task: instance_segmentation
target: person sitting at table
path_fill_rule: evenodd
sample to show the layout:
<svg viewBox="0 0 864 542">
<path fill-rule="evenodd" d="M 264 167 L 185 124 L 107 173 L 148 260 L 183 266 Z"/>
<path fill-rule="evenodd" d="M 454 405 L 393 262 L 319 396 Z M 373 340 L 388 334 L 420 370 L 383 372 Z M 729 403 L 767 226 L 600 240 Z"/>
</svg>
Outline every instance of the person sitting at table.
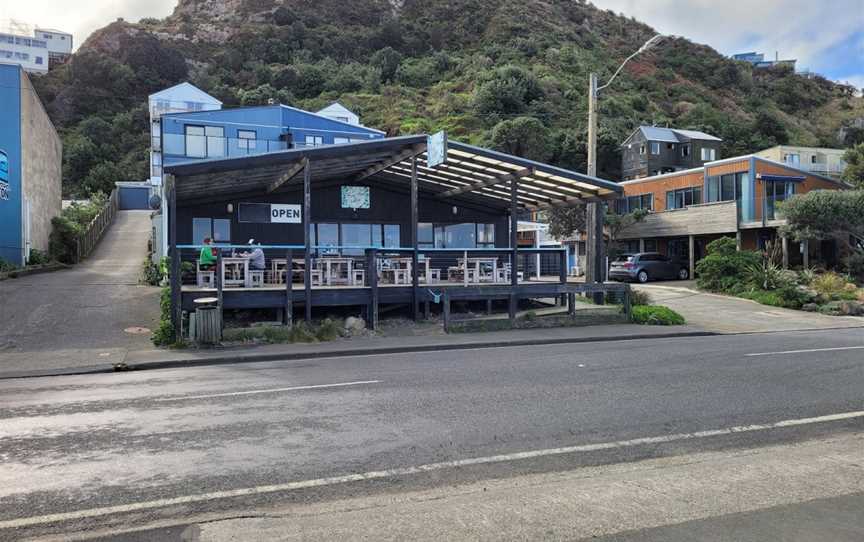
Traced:
<svg viewBox="0 0 864 542">
<path fill-rule="evenodd" d="M 203 241 L 204 245 L 200 251 L 199 260 L 199 266 L 200 270 L 208 270 L 212 269 L 216 262 L 216 257 L 217 255 L 216 248 L 211 246 L 211 237 L 205 237 Z"/>
<path fill-rule="evenodd" d="M 250 247 L 254 247 L 251 252 L 245 252 L 240 256 L 249 259 L 250 269 L 257 270 L 265 270 L 265 257 L 262 249 L 256 245 L 254 239 L 249 239 L 248 244 Z"/>
</svg>

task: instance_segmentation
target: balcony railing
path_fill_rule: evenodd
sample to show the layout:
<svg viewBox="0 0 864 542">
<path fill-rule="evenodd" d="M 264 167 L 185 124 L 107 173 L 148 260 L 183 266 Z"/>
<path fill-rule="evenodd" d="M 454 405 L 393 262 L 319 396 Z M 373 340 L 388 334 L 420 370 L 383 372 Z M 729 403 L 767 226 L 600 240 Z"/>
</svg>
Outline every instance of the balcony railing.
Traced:
<svg viewBox="0 0 864 542">
<path fill-rule="evenodd" d="M 180 156 L 192 159 L 219 158 L 230 158 L 254 155 L 280 151 L 288 149 L 287 142 L 278 140 L 246 139 L 204 136 L 187 136 L 180 134 L 164 134 L 163 143 L 165 156 Z"/>
</svg>

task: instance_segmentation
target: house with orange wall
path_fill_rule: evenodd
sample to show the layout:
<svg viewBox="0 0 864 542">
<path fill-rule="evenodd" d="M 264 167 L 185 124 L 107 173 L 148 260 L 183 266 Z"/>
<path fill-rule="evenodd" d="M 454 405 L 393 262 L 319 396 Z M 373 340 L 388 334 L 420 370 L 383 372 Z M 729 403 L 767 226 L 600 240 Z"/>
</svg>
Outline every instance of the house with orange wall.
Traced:
<svg viewBox="0 0 864 542">
<path fill-rule="evenodd" d="M 833 241 L 805 242 L 797 243 L 780 235 L 778 229 L 786 223 L 778 204 L 794 195 L 816 190 L 836 190 L 850 187 L 838 180 L 754 155 L 748 155 L 709 162 L 697 168 L 623 182 L 624 196 L 615 203 L 615 210 L 622 214 L 638 209 L 646 209 L 650 212 L 643 221 L 634 224 L 619 233 L 616 240 L 628 252 L 658 252 L 690 261 L 690 276 L 694 275 L 695 263 L 704 256 L 706 244 L 720 237 L 727 236 L 736 238 L 739 248 L 753 250 L 764 247 L 768 241 L 779 238 L 782 244 L 784 266 L 806 266 L 818 262 L 831 266 L 837 263 L 837 246 Z"/>
</svg>

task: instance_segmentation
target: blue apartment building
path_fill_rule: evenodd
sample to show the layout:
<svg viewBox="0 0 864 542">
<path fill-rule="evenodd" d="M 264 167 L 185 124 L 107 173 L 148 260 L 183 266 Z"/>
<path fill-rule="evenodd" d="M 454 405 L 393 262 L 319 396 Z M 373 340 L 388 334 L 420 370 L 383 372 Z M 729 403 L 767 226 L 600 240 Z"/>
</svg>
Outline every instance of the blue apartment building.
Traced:
<svg viewBox="0 0 864 542">
<path fill-rule="evenodd" d="M 166 114 L 162 116 L 162 149 L 164 165 L 170 165 L 191 160 L 233 158 L 291 149 L 351 143 L 384 138 L 385 132 L 329 118 L 322 115 L 283 105 L 266 106 Z"/>
</svg>

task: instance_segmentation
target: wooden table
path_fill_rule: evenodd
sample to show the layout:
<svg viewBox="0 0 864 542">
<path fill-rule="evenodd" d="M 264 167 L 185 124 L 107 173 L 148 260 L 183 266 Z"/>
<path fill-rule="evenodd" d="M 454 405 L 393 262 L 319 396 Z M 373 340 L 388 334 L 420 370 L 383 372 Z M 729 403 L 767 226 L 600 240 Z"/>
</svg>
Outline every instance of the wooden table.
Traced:
<svg viewBox="0 0 864 542">
<path fill-rule="evenodd" d="M 249 271 L 249 259 L 241 257 L 226 257 L 222 259 L 222 283 L 224 287 L 242 287 L 251 288 L 251 277 Z M 242 278 L 239 276 L 242 272 Z"/>
<path fill-rule="evenodd" d="M 378 270 L 383 282 L 395 284 L 411 284 L 412 258 L 387 258 L 390 264 L 386 266 L 381 265 Z"/>
<path fill-rule="evenodd" d="M 341 284 L 350 285 L 353 281 L 352 277 L 354 260 L 353 258 L 333 257 L 322 257 L 315 260 L 316 265 L 323 273 L 323 278 L 325 285 Z M 340 269 L 344 266 L 346 273 L 344 278 L 341 276 Z M 334 269 L 339 276 L 334 277 Z"/>
<path fill-rule="evenodd" d="M 466 286 L 470 283 L 477 283 L 484 282 L 483 275 L 481 272 L 481 265 L 488 264 L 492 266 L 491 278 L 491 282 L 498 282 L 497 277 L 498 257 L 477 257 L 473 258 L 465 257 L 458 260 L 458 266 L 448 268 L 448 279 L 454 279 L 463 281 Z"/>
</svg>

